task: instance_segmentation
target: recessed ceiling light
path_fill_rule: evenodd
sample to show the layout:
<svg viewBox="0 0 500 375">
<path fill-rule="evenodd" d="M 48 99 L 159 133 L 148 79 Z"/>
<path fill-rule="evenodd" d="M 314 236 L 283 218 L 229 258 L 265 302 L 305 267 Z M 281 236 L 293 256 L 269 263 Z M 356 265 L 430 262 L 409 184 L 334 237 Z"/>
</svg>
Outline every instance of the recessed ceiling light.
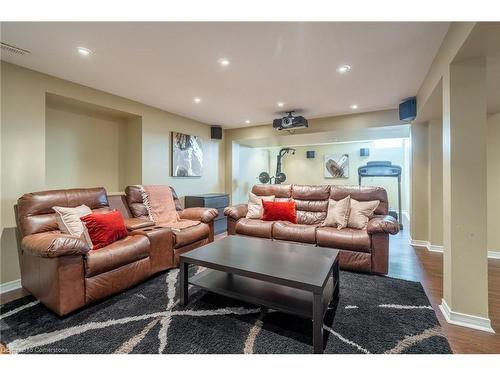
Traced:
<svg viewBox="0 0 500 375">
<path fill-rule="evenodd" d="M 283 107 L 284 105 L 284 103 L 282 102 L 278 102 L 277 105 L 279 107 Z"/>
<path fill-rule="evenodd" d="M 245 121 L 246 124 L 250 124 L 252 122 L 249 120 L 245 120 Z"/>
<path fill-rule="evenodd" d="M 92 51 L 84 47 L 77 47 L 77 49 L 78 53 L 84 56 L 88 56 L 92 54 Z"/>
<path fill-rule="evenodd" d="M 351 66 L 349 65 L 342 65 L 337 68 L 337 72 L 341 74 L 343 74 L 347 73 L 351 70 Z"/>
<path fill-rule="evenodd" d="M 358 109 L 358 105 L 356 104 L 354 104 L 349 107 L 354 110 L 357 109 Z"/>
<path fill-rule="evenodd" d="M 220 58 L 218 61 L 221 66 L 226 66 L 230 65 L 230 61 L 228 59 L 224 58 Z"/>
<path fill-rule="evenodd" d="M 195 97 L 194 100 L 195 103 L 200 103 L 201 102 L 201 98 L 197 97 Z"/>
</svg>

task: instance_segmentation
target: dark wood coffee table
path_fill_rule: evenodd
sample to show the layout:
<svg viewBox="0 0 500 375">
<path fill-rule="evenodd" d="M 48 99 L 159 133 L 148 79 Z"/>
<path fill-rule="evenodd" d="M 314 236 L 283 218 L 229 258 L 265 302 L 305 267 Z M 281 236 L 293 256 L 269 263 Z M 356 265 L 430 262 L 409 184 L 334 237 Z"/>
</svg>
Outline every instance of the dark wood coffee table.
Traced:
<svg viewBox="0 0 500 375">
<path fill-rule="evenodd" d="M 339 297 L 339 251 L 334 249 L 247 237 L 230 236 L 186 253 L 180 256 L 180 304 L 186 306 L 188 302 L 188 283 L 218 294 L 310 319 L 313 321 L 313 341 L 314 353 L 323 353 L 323 322 L 329 303 Z M 188 264 L 194 264 L 208 268 L 193 277 L 188 277 Z"/>
</svg>

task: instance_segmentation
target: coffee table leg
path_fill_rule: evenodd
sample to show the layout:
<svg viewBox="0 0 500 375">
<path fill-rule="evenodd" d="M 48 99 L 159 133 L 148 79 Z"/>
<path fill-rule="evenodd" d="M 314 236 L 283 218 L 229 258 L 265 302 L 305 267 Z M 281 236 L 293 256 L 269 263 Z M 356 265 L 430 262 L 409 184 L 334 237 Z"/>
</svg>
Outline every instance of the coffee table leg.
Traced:
<svg viewBox="0 0 500 375">
<path fill-rule="evenodd" d="M 187 305 L 188 301 L 188 263 L 181 261 L 180 264 L 180 304 L 184 307 Z"/>
<path fill-rule="evenodd" d="M 319 354 L 323 353 L 323 307 L 322 294 L 314 293 L 313 296 L 313 343 L 314 353 Z"/>
<path fill-rule="evenodd" d="M 333 266 L 332 277 L 333 275 L 334 282 L 336 282 L 336 286 L 333 292 L 333 299 L 338 299 L 339 297 L 340 284 L 339 271 L 339 263 L 338 258 L 337 260 Z"/>
</svg>

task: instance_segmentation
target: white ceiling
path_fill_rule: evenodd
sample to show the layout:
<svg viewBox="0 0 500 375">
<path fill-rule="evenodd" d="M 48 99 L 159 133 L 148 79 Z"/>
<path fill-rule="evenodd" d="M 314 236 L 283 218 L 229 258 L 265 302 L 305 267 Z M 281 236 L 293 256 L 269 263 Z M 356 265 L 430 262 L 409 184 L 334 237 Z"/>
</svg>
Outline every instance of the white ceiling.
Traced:
<svg viewBox="0 0 500 375">
<path fill-rule="evenodd" d="M 417 23 L 222 23 L 218 22 L 208 23 L 51 23 L 16 22 L 1 24 L 1 41 L 31 51 L 29 55 L 20 56 L 2 52 L 2 60 L 128 98 L 209 124 L 218 124 L 228 128 L 268 123 L 277 117 L 275 113 L 287 109 L 302 109 L 301 113 L 308 118 L 312 118 L 351 113 L 350 104 L 357 104 L 362 112 L 366 111 L 396 108 L 401 99 L 415 95 L 447 31 L 448 23 L 421 22 Z M 339 75 L 335 70 L 341 64 L 349 64 L 353 69 L 346 75 Z M 95 52 L 90 56 L 82 57 L 76 51 L 76 46 L 83 46 Z M 220 66 L 217 60 L 223 57 L 232 63 L 227 67 Z M 276 106 L 279 100 L 286 104 L 282 110 Z M 195 96 L 203 100 L 198 105 L 193 102 Z M 252 124 L 244 124 L 248 118 Z"/>
</svg>

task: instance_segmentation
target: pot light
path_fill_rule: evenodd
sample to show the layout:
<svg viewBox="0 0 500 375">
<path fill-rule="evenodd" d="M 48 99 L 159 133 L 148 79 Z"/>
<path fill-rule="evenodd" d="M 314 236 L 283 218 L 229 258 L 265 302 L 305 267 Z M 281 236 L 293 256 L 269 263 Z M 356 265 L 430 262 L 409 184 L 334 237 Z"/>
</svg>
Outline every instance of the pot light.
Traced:
<svg viewBox="0 0 500 375">
<path fill-rule="evenodd" d="M 348 73 L 351 69 L 351 66 L 349 65 L 342 65 L 337 68 L 337 72 L 340 74 L 344 74 Z"/>
<path fill-rule="evenodd" d="M 77 50 L 80 55 L 84 56 L 88 56 L 92 54 L 92 51 L 84 47 L 77 47 Z"/>
<path fill-rule="evenodd" d="M 278 102 L 277 105 L 279 107 L 283 107 L 284 105 L 284 103 L 282 102 Z"/>
<path fill-rule="evenodd" d="M 354 104 L 349 107 L 354 110 L 358 109 L 358 105 L 356 104 Z"/>
<path fill-rule="evenodd" d="M 196 97 L 193 99 L 195 103 L 200 103 L 201 102 L 201 98 L 197 97 Z"/>
<path fill-rule="evenodd" d="M 225 67 L 226 66 L 230 65 L 230 61 L 228 59 L 224 58 L 220 58 L 218 61 L 220 65 Z"/>
<path fill-rule="evenodd" d="M 245 121 L 246 124 L 250 124 L 252 122 L 249 120 L 245 120 Z"/>
</svg>

